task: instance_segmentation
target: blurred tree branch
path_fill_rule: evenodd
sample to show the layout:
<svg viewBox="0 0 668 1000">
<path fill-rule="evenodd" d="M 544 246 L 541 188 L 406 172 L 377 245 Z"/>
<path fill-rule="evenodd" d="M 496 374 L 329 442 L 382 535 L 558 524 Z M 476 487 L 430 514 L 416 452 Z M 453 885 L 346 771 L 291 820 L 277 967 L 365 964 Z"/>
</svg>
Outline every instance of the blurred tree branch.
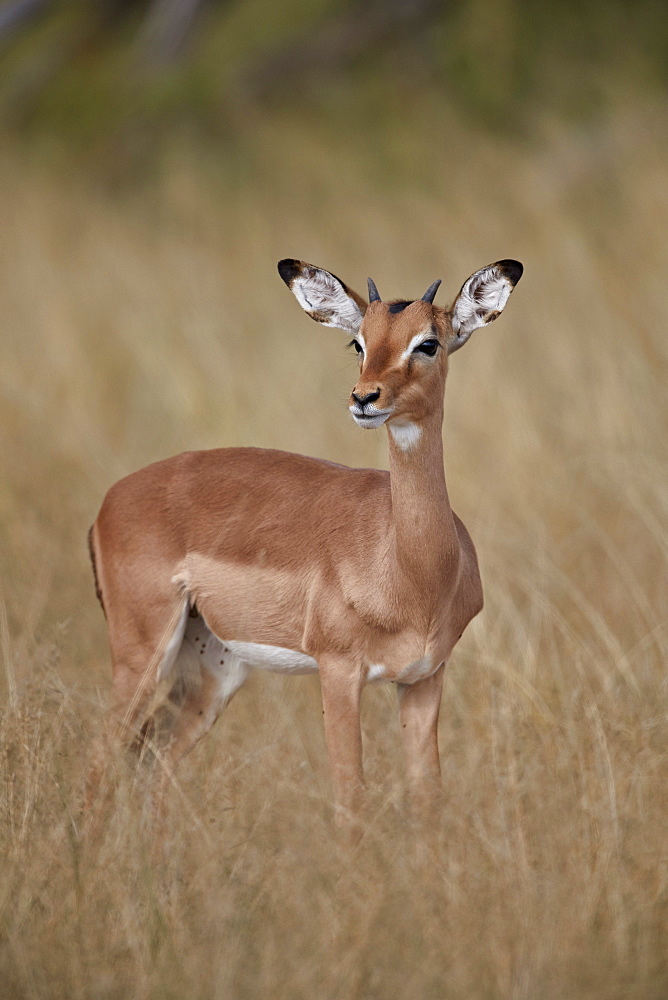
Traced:
<svg viewBox="0 0 668 1000">
<path fill-rule="evenodd" d="M 241 86 L 250 96 L 261 97 L 304 78 L 339 71 L 366 53 L 397 39 L 405 39 L 421 30 L 440 15 L 447 6 L 447 0 L 357 0 L 350 7 L 323 23 L 318 24 L 306 35 L 296 42 L 291 42 L 277 49 L 271 54 L 257 60 L 243 75 Z"/>
<path fill-rule="evenodd" d="M 140 43 L 140 49 L 150 64 L 159 65 L 171 62 L 178 56 L 184 45 L 199 12 L 206 0 L 152 0 L 142 25 Z M 219 1 L 218 6 L 223 6 L 224 2 Z"/>
<path fill-rule="evenodd" d="M 15 0 L 15 2 L 7 4 L 0 9 L 0 39 L 7 40 L 12 34 L 26 25 L 36 16 L 46 11 L 49 5 L 49 0 Z"/>
<path fill-rule="evenodd" d="M 98 118 L 101 131 L 150 118 L 158 105 L 163 115 L 219 117 L 222 96 L 229 109 L 276 96 L 281 100 L 298 99 L 324 79 L 359 81 L 372 74 L 384 82 L 402 77 L 418 86 L 439 87 L 453 101 L 493 123 L 516 121 L 543 106 L 582 116 L 615 101 L 622 88 L 663 95 L 668 77 L 668 24 L 664 0 L 606 0 L 606 18 L 600 17 L 601 0 L 579 0 L 575 5 L 558 0 L 505 0 L 500 5 L 476 0 L 319 0 L 304 23 L 310 0 L 281 0 L 280 14 L 273 16 L 277 0 L 255 0 L 251 10 L 256 22 L 250 31 L 247 17 L 228 16 L 232 9 L 246 6 L 229 0 L 0 0 L 0 120 L 10 125 L 70 121 L 75 129 L 82 120 L 93 132 Z M 217 39 L 225 60 L 216 60 L 215 45 L 197 30 L 206 16 L 212 39 Z M 231 77 L 230 62 L 240 69 Z"/>
<path fill-rule="evenodd" d="M 138 7 L 147 7 L 139 32 L 145 57 L 154 62 L 168 62 L 178 54 L 184 43 L 197 15 L 206 0 L 151 0 L 148 4 L 143 0 L 94 0 L 87 4 L 87 10 L 80 8 L 80 13 L 86 17 L 96 37 L 104 38 L 106 31 L 134 14 Z M 67 3 L 50 0 L 12 0 L 0 8 L 0 40 L 8 39 L 15 33 L 28 26 L 35 17 L 66 7 Z M 218 6 L 224 6 L 227 0 L 218 0 Z"/>
</svg>

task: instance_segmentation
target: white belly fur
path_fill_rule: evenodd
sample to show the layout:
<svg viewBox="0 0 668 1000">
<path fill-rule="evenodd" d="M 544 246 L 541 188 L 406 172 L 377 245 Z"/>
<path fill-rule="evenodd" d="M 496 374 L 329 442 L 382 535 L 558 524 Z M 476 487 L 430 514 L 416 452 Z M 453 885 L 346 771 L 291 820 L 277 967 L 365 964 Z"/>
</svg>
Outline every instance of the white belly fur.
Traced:
<svg viewBox="0 0 668 1000">
<path fill-rule="evenodd" d="M 201 615 L 187 619 L 184 641 L 193 647 L 204 667 L 215 674 L 224 672 L 228 660 L 236 660 L 251 668 L 274 672 L 292 674 L 306 674 L 318 672 L 318 665 L 315 659 L 303 653 L 272 645 L 219 639 L 211 630 Z"/>
<path fill-rule="evenodd" d="M 315 659 L 305 654 L 285 648 L 264 644 L 233 641 L 228 641 L 224 644 L 237 656 L 251 667 L 266 671 L 296 675 L 313 673 L 318 671 L 318 664 Z"/>
<path fill-rule="evenodd" d="M 183 638 L 183 647 L 178 658 L 184 668 L 187 660 L 197 660 L 205 669 L 222 678 L 231 673 L 236 674 L 242 666 L 245 670 L 254 669 L 291 675 L 318 673 L 318 663 L 313 657 L 301 652 L 273 645 L 220 639 L 212 631 L 202 616 L 198 614 L 194 617 L 188 617 Z M 412 684 L 431 676 L 435 671 L 432 657 L 428 654 L 403 668 L 398 674 L 391 674 L 383 663 L 369 665 L 366 676 L 366 682 L 396 681 L 403 684 Z"/>
</svg>

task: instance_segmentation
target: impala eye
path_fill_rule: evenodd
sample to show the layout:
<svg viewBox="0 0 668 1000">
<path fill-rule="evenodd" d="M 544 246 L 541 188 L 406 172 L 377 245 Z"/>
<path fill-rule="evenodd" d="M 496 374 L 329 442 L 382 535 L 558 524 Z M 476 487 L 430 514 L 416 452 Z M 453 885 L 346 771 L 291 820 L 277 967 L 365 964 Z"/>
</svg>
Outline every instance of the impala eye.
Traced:
<svg viewBox="0 0 668 1000">
<path fill-rule="evenodd" d="M 363 349 L 359 342 L 354 339 L 347 346 L 353 347 L 358 354 L 363 353 Z"/>
<path fill-rule="evenodd" d="M 438 341 L 434 339 L 429 339 L 424 341 L 414 349 L 414 353 L 420 352 L 433 357 L 436 353 L 440 345 Z"/>
</svg>

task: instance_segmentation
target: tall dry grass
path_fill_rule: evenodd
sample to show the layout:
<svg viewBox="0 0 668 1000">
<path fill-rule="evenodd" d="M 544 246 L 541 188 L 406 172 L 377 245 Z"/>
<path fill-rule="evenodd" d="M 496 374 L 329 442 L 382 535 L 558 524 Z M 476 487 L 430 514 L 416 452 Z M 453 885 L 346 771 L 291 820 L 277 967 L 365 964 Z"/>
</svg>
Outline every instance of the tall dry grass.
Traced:
<svg viewBox="0 0 668 1000">
<path fill-rule="evenodd" d="M 0 314 L 3 318 L 0 410 L 4 705 L 0 726 L 0 992 L 4 998 L 379 998 L 420 997 L 662 998 L 668 995 L 668 859 L 666 851 L 666 432 L 668 180 L 660 116 L 649 113 L 612 120 L 594 136 L 553 130 L 530 148 L 453 129 L 436 134 L 414 124 L 378 145 L 335 146 L 285 118 L 259 123 L 239 158 L 217 166 L 181 152 L 139 191 L 105 189 L 88 178 L 49 172 L 6 151 L 0 167 Z M 275 261 L 290 254 L 320 263 L 359 287 L 370 272 L 384 295 L 416 295 L 441 274 L 449 295 L 472 270 L 504 255 L 523 259 L 527 271 L 502 320 L 453 358 L 446 400 L 446 469 L 452 501 L 477 541 L 487 605 L 457 648 L 447 672 L 440 731 L 446 800 L 438 856 L 426 870 L 412 849 L 415 833 L 404 815 L 394 691 L 376 687 L 365 694 L 363 725 L 372 803 L 364 847 L 351 863 L 335 852 L 317 678 L 252 680 L 177 775 L 165 860 L 153 861 L 146 773 L 119 770 L 117 795 L 96 848 L 82 838 L 78 801 L 90 738 L 100 723 L 108 673 L 104 626 L 87 564 L 85 532 L 109 483 L 135 467 L 181 449 L 246 443 L 298 450 L 353 464 L 384 464 L 383 433 L 363 434 L 347 419 L 344 403 L 356 370 L 339 334 L 309 325 L 275 274 Z"/>
</svg>

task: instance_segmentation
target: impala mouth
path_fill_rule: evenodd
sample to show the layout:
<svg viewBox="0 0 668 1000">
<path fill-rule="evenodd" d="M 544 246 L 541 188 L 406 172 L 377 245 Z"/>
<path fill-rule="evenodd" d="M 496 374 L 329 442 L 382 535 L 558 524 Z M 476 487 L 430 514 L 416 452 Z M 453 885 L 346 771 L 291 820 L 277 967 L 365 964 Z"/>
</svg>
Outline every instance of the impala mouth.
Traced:
<svg viewBox="0 0 668 1000">
<path fill-rule="evenodd" d="M 351 405 L 349 409 L 352 416 L 357 425 L 365 429 L 372 429 L 381 426 L 388 418 L 391 414 L 393 410 L 389 409 L 380 411 L 371 409 L 365 409 Z"/>
</svg>

